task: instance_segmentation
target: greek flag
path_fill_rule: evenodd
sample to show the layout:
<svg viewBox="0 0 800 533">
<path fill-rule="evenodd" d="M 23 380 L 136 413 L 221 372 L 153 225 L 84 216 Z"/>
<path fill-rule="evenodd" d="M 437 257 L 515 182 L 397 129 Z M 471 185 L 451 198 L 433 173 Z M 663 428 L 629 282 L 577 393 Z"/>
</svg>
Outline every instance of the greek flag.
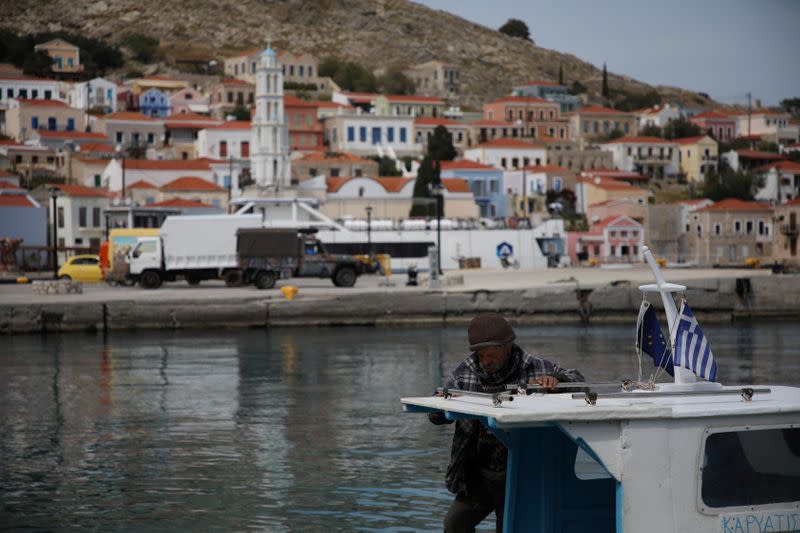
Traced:
<svg viewBox="0 0 800 533">
<path fill-rule="evenodd" d="M 691 309 L 684 299 L 678 314 L 674 345 L 674 365 L 687 368 L 699 376 L 711 382 L 715 380 L 717 366 L 705 336 L 698 323 Z"/>
</svg>

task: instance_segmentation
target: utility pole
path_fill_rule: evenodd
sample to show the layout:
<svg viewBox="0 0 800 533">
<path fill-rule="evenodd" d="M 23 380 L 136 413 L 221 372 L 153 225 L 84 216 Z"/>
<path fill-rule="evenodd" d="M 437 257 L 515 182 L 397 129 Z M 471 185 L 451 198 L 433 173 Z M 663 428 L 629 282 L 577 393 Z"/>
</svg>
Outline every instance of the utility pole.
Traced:
<svg viewBox="0 0 800 533">
<path fill-rule="evenodd" d="M 750 92 L 747 93 L 748 101 L 748 117 L 747 126 L 748 124 L 747 130 L 748 138 L 751 134 L 751 115 L 752 111 L 751 96 L 752 96 Z"/>
<path fill-rule="evenodd" d="M 229 157 L 229 171 L 227 188 L 228 190 L 228 206 L 227 211 L 229 215 L 231 210 L 232 190 L 232 175 L 233 177 L 232 170 L 232 153 Z"/>
<path fill-rule="evenodd" d="M 58 217 L 57 204 L 58 192 L 58 188 L 52 187 L 50 190 L 52 198 L 52 221 L 53 227 L 52 231 L 53 247 L 52 267 L 53 269 L 53 279 L 58 279 L 58 259 L 57 255 L 58 251 L 58 235 L 57 231 Z"/>
</svg>

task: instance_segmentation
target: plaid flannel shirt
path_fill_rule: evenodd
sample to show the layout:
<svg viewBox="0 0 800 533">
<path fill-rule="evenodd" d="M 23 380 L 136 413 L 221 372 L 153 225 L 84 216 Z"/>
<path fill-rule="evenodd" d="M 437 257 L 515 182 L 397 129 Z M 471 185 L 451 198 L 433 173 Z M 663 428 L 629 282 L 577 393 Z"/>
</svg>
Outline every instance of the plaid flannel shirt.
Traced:
<svg viewBox="0 0 800 533">
<path fill-rule="evenodd" d="M 488 431 L 478 420 L 457 420 L 451 450 L 451 460 L 446 472 L 446 484 L 449 491 L 469 495 L 467 479 L 469 475 L 468 469 L 481 461 L 486 462 L 486 458 L 476 457 L 479 440 L 491 439 L 495 448 L 495 453 L 489 452 L 493 456 L 487 460 L 493 463 L 502 463 L 501 469 L 505 467 L 506 448 L 492 435 L 479 435 Z M 580 382 L 585 380 L 579 371 L 572 369 L 563 369 L 556 364 L 541 357 L 529 354 L 515 344 L 512 354 L 521 358 L 518 371 L 508 377 L 502 385 L 527 383 L 532 380 L 548 375 L 557 378 L 559 382 Z M 472 353 L 457 366 L 447 379 L 445 388 L 479 392 L 496 392 L 496 387 L 487 386 L 481 382 L 476 354 Z M 429 413 L 430 422 L 438 425 L 453 423 L 446 419 L 443 413 Z"/>
</svg>

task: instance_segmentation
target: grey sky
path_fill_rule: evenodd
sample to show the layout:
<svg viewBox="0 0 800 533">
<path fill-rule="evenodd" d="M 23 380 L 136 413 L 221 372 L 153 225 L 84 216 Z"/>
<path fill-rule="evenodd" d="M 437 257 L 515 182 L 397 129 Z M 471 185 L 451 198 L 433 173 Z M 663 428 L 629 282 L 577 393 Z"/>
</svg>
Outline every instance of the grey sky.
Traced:
<svg viewBox="0 0 800 533">
<path fill-rule="evenodd" d="M 745 103 L 748 91 L 767 105 L 777 104 L 781 99 L 800 96 L 800 0 L 414 0 L 430 7 L 448 11 L 488 27 L 497 28 L 510 18 L 519 18 L 526 22 L 537 45 L 572 54 L 599 67 L 606 61 L 609 71 L 631 76 L 647 83 L 671 85 L 708 93 L 723 104 Z"/>
</svg>

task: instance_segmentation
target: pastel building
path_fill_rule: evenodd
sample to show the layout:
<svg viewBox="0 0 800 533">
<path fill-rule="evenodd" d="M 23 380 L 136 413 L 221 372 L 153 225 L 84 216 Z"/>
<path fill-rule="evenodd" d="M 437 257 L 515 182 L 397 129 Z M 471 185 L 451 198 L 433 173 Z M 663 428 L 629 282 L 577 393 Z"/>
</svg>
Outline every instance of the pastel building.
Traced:
<svg viewBox="0 0 800 533">
<path fill-rule="evenodd" d="M 580 96 L 570 94 L 565 86 L 554 82 L 544 81 L 533 81 L 521 86 L 515 86 L 512 91 L 512 96 L 541 98 L 559 104 L 561 113 L 573 112 L 579 108 L 581 104 L 581 100 Z"/>
<path fill-rule="evenodd" d="M 363 114 L 357 114 L 335 115 L 323 119 L 325 135 L 325 139 L 331 150 L 338 152 L 348 152 L 360 155 L 415 156 L 421 154 L 421 146 L 414 140 L 414 116 L 379 115 Z"/>
<path fill-rule="evenodd" d="M 440 165 L 440 177 L 445 178 L 459 178 L 465 181 L 473 196 L 481 217 L 497 217 L 501 218 L 507 216 L 504 190 L 503 173 L 500 169 L 474 161 L 465 159 L 456 161 L 442 161 Z"/>
<path fill-rule="evenodd" d="M 6 112 L 6 134 L 20 142 L 29 141 L 37 130 L 60 131 L 85 130 L 85 113 L 81 110 L 72 108 L 63 102 L 55 100 L 11 99 Z"/>
<path fill-rule="evenodd" d="M 142 114 L 155 118 L 163 118 L 169 116 L 171 109 L 170 102 L 168 94 L 157 88 L 152 88 L 142 92 L 139 96 L 139 108 Z"/>
<path fill-rule="evenodd" d="M 198 131 L 197 146 L 197 156 L 201 158 L 224 159 L 249 159 L 251 154 L 251 123 L 247 121 L 228 121 L 217 125 L 211 126 Z"/>
<path fill-rule="evenodd" d="M 621 132 L 625 136 L 633 136 L 638 134 L 638 118 L 632 113 L 624 112 L 600 106 L 581 107 L 569 117 L 572 139 L 578 141 L 581 146 L 602 140 L 615 131 Z"/>
<path fill-rule="evenodd" d="M 718 143 L 711 137 L 706 135 L 677 139 L 673 140 L 678 146 L 680 169 L 681 174 L 688 183 L 701 184 L 703 183 L 707 174 L 711 172 L 716 172 L 718 168 Z"/>
<path fill-rule="evenodd" d="M 696 265 L 718 265 L 722 266 L 735 265 L 743 266 L 748 258 L 754 258 L 765 262 L 772 257 L 773 229 L 773 209 L 768 203 L 743 201 L 738 199 L 726 199 L 694 211 L 690 225 L 689 237 L 690 255 Z"/>
<path fill-rule="evenodd" d="M 47 53 L 53 61 L 51 70 L 56 73 L 78 73 L 83 71 L 83 66 L 80 61 L 80 48 L 62 39 L 54 39 L 49 41 L 35 45 L 34 50 Z"/>
<path fill-rule="evenodd" d="M 403 73 L 415 83 L 416 95 L 433 96 L 449 99 L 457 99 L 460 94 L 460 73 L 459 68 L 455 65 L 436 60 L 411 66 Z"/>
<path fill-rule="evenodd" d="M 655 137 L 624 137 L 613 140 L 601 145 L 602 149 L 612 153 L 614 165 L 617 169 L 634 172 L 653 178 L 663 179 L 669 177 L 676 177 L 680 171 L 678 143 Z"/>
<path fill-rule="evenodd" d="M 363 158 L 354 154 L 317 151 L 305 153 L 300 157 L 292 161 L 292 184 L 296 184 L 314 177 L 322 175 L 330 177 L 373 177 L 378 175 L 378 164 L 375 160 Z"/>
<path fill-rule="evenodd" d="M 426 150 L 429 141 L 435 130 L 438 126 L 444 127 L 447 131 L 451 138 L 452 143 L 457 150 L 462 152 L 469 144 L 469 125 L 459 122 L 443 118 L 421 117 L 414 120 L 415 134 L 415 141 L 422 146 L 423 150 Z"/>
<path fill-rule="evenodd" d="M 721 113 L 710 111 L 692 116 L 689 120 L 700 128 L 703 132 L 708 134 L 719 142 L 728 142 L 740 134 L 737 128 L 737 123 L 736 119 Z"/>
<path fill-rule="evenodd" d="M 32 196 L 42 205 L 48 206 L 48 234 L 52 236 L 52 225 L 56 223 L 58 230 L 58 246 L 88 248 L 95 251 L 99 250 L 101 242 L 105 236 L 105 211 L 109 204 L 108 192 L 102 189 L 71 184 L 43 184 L 32 191 Z M 57 189 L 58 199 L 56 205 L 56 214 L 52 212 L 51 188 Z"/>
<path fill-rule="evenodd" d="M 170 113 L 173 114 L 191 113 L 202 114 L 207 114 L 210 112 L 209 99 L 196 89 L 189 87 L 173 92 L 168 96 Z"/>
<path fill-rule="evenodd" d="M 0 76 L 0 105 L 7 105 L 11 99 L 54 100 L 62 101 L 59 89 L 59 82 L 54 80 L 21 75 L 10 75 L 8 76 Z"/>
<path fill-rule="evenodd" d="M 316 151 L 322 149 L 324 137 L 323 125 L 318 120 L 318 107 L 316 103 L 308 101 L 289 95 L 284 95 L 284 109 L 288 127 L 290 148 L 294 151 Z"/>
<path fill-rule="evenodd" d="M 663 128 L 672 121 L 681 117 L 681 111 L 678 107 L 667 104 L 661 104 L 638 110 L 634 112 L 639 122 L 639 130 L 649 126 Z"/>
<path fill-rule="evenodd" d="M 594 259 L 603 263 L 637 263 L 643 261 L 642 247 L 645 243 L 644 238 L 644 229 L 641 223 L 625 215 L 613 215 L 592 224 L 588 232 L 567 232 L 567 248 L 572 264 L 579 264 L 585 261 Z"/>
<path fill-rule="evenodd" d="M 484 118 L 488 120 L 502 120 L 516 125 L 520 129 L 522 136 L 536 138 L 548 137 L 566 140 L 570 138 L 570 127 L 569 122 L 561 117 L 561 107 L 558 103 L 535 97 L 525 96 L 511 96 L 498 99 L 483 105 Z"/>
<path fill-rule="evenodd" d="M 67 92 L 67 103 L 71 107 L 87 111 L 92 110 L 99 110 L 105 113 L 111 113 L 117 111 L 117 85 L 111 81 L 98 77 L 88 81 L 72 83 Z"/>
<path fill-rule="evenodd" d="M 165 132 L 164 122 L 147 116 L 141 113 L 127 111 L 125 112 L 118 112 L 98 117 L 94 129 L 110 137 L 114 145 L 122 150 L 149 148 L 157 148 L 162 146 L 164 142 Z"/>
<path fill-rule="evenodd" d="M 464 151 L 464 158 L 505 170 L 517 169 L 531 165 L 542 165 L 547 163 L 547 153 L 544 145 L 520 139 L 506 138 L 500 138 L 473 147 Z"/>
<path fill-rule="evenodd" d="M 775 239 L 773 251 L 773 257 L 776 262 L 784 265 L 796 270 L 800 268 L 800 254 L 798 254 L 798 238 L 800 235 L 800 198 L 795 198 L 787 202 L 776 206 L 774 212 L 776 224 L 778 228 Z"/>
<path fill-rule="evenodd" d="M 520 170 L 511 170 L 503 173 L 503 181 L 504 193 L 514 207 L 514 213 L 518 216 L 527 216 L 533 213 L 547 213 L 546 196 L 548 191 L 553 191 L 559 193 L 567 189 L 574 190 L 576 179 L 575 173 L 565 168 L 554 165 L 532 165 Z M 524 204 L 527 200 L 527 210 Z"/>
</svg>

